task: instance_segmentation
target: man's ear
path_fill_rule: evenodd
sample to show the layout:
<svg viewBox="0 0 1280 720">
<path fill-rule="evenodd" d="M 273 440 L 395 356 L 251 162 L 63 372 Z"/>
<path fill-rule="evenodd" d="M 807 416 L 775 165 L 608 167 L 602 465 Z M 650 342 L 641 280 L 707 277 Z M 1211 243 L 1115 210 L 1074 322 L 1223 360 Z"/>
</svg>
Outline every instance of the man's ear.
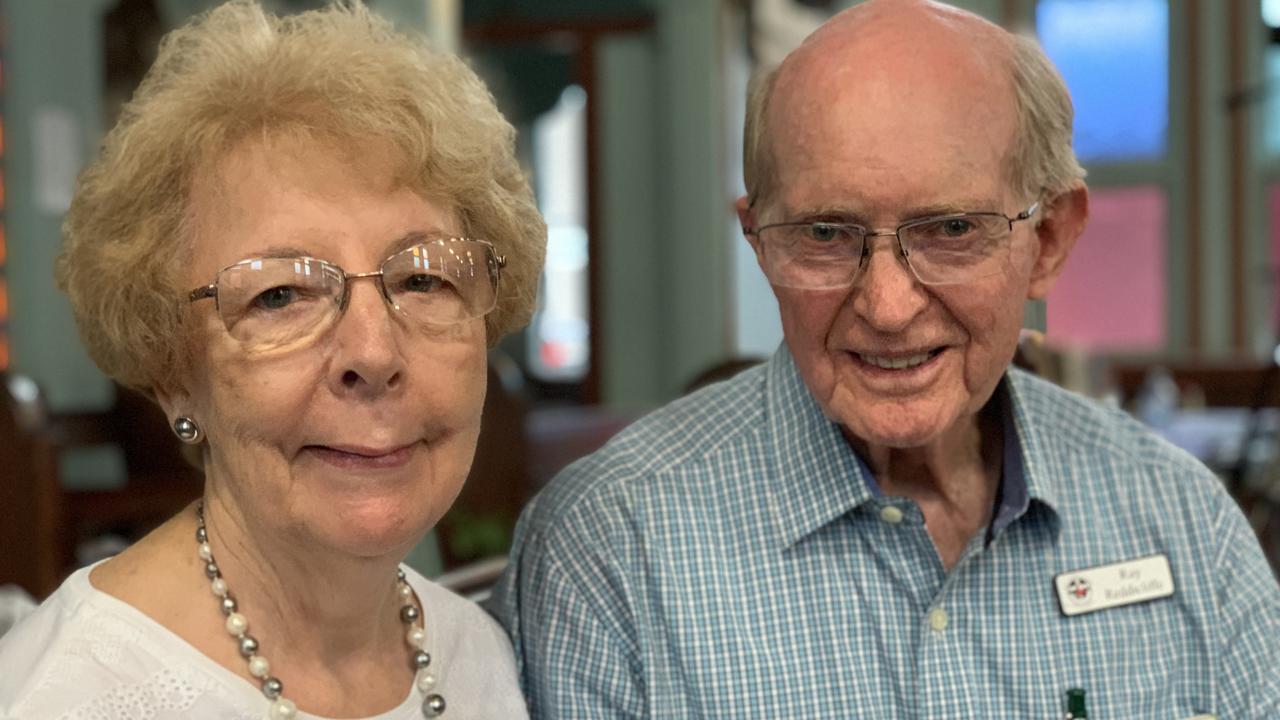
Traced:
<svg viewBox="0 0 1280 720">
<path fill-rule="evenodd" d="M 1072 249 L 1087 224 L 1089 206 L 1088 191 L 1083 182 L 1077 182 L 1074 186 L 1048 201 L 1040 211 L 1041 217 L 1035 228 L 1037 241 L 1036 255 L 1032 269 L 1028 291 L 1028 299 L 1044 299 L 1058 278 Z"/>
<path fill-rule="evenodd" d="M 758 243 L 758 236 L 753 232 L 757 225 L 755 211 L 748 196 L 743 195 L 734 203 L 744 237 L 756 253 L 758 260 L 760 255 Z"/>
</svg>

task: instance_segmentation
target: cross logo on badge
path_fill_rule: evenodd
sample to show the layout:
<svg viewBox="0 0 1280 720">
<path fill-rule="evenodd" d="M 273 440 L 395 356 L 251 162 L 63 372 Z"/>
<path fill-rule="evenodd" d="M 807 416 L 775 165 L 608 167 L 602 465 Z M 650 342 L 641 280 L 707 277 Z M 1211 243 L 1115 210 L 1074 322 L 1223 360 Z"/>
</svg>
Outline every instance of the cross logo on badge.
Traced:
<svg viewBox="0 0 1280 720">
<path fill-rule="evenodd" d="M 1073 599 L 1079 602 L 1083 602 L 1087 600 L 1091 591 L 1088 581 L 1082 577 L 1076 577 L 1069 581 L 1068 586 L 1068 590 Z"/>
</svg>

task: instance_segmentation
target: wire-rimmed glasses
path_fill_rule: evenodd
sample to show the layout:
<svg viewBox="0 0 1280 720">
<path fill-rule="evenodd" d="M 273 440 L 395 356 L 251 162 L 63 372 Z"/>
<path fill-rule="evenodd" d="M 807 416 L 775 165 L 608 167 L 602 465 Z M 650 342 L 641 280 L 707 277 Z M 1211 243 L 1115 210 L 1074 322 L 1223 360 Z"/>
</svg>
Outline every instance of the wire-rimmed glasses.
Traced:
<svg viewBox="0 0 1280 720">
<path fill-rule="evenodd" d="M 850 287 L 868 260 L 872 249 L 868 239 L 877 236 L 895 236 L 900 256 L 922 284 L 935 285 L 966 283 L 1003 272 L 1011 244 L 1006 242 L 1016 222 L 1029 219 L 1040 208 L 1037 201 L 1013 217 L 995 212 L 972 212 L 922 218 L 905 222 L 893 230 L 872 230 L 856 224 L 825 221 L 785 222 L 765 225 L 746 232 L 757 235 L 765 273 L 772 284 L 784 287 L 818 290 Z"/>
<path fill-rule="evenodd" d="M 245 259 L 219 270 L 213 283 L 192 290 L 188 295 L 191 302 L 213 297 L 218 312 L 230 335 L 253 349 L 270 349 L 298 345 L 314 339 L 330 328 L 343 313 L 350 299 L 350 280 L 375 277 L 386 304 L 412 323 L 424 326 L 446 326 L 483 316 L 496 306 L 500 273 L 505 261 L 487 241 L 460 238 L 434 238 L 423 236 L 411 245 L 385 259 L 376 272 L 348 273 L 333 263 L 311 257 L 268 257 Z"/>
</svg>

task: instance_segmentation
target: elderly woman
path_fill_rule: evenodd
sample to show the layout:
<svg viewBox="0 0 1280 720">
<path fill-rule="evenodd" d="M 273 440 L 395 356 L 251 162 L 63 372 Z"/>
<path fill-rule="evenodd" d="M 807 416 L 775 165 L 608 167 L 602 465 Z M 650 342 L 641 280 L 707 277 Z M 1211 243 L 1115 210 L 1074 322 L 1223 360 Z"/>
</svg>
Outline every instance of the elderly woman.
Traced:
<svg viewBox="0 0 1280 720">
<path fill-rule="evenodd" d="M 73 575 L 39 610 L 0 643 L 0 717 L 25 718 L 465 717 L 524 718 L 509 642 L 484 612 L 399 564 L 455 499 L 474 455 L 486 382 L 486 345 L 528 320 L 546 232 L 514 156 L 513 128 L 501 118 L 482 82 L 456 58 L 428 51 L 355 3 L 278 19 L 246 0 L 228 3 L 166 37 L 154 66 L 81 182 L 65 226 L 66 246 L 57 269 L 91 353 L 109 376 L 154 395 L 181 440 L 199 447 L 206 479 L 203 498 L 122 554 Z"/>
</svg>

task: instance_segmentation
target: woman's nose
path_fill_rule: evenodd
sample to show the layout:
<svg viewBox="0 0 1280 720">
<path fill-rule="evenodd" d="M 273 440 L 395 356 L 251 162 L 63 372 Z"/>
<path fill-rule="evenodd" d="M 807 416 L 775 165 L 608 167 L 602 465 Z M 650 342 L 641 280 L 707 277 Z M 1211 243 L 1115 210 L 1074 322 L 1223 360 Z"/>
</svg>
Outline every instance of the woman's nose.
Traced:
<svg viewBox="0 0 1280 720">
<path fill-rule="evenodd" d="M 397 335 L 394 311 L 385 300 L 376 278 L 368 278 L 368 282 L 355 281 L 349 288 L 348 302 L 335 330 L 335 340 L 338 344 L 338 353 L 333 367 L 335 391 L 373 397 L 395 389 L 402 383 L 405 365 Z"/>
</svg>

